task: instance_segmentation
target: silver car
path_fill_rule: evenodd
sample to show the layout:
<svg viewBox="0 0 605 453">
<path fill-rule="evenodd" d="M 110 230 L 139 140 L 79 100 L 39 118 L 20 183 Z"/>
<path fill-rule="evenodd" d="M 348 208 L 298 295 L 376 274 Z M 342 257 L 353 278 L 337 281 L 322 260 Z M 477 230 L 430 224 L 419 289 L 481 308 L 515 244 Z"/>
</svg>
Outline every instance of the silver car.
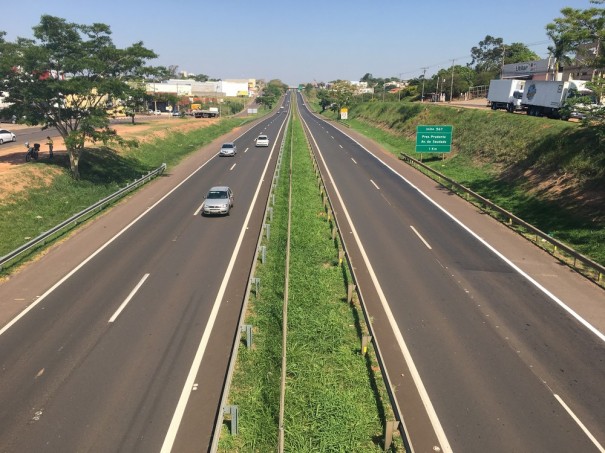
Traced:
<svg viewBox="0 0 605 453">
<path fill-rule="evenodd" d="M 202 208 L 202 215 L 229 215 L 230 210 L 234 205 L 234 196 L 232 190 L 227 186 L 216 186 L 211 188 L 205 198 Z"/>
<path fill-rule="evenodd" d="M 220 150 L 219 153 L 220 156 L 235 156 L 237 153 L 237 149 L 236 145 L 232 142 L 227 142 L 222 145 Z"/>
<path fill-rule="evenodd" d="M 4 129 L 0 129 L 0 145 L 6 142 L 15 142 L 16 140 L 16 135 L 13 133 L 9 131 Z"/>
</svg>

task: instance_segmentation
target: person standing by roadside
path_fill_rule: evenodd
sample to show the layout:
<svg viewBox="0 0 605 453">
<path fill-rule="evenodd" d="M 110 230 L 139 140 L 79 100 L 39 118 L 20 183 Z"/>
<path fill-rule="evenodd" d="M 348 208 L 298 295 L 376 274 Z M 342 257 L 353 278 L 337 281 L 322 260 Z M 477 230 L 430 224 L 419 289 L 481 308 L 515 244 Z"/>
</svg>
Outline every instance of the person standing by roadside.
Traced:
<svg viewBox="0 0 605 453">
<path fill-rule="evenodd" d="M 53 141 L 50 136 L 47 136 L 47 144 L 49 148 L 49 157 L 52 158 L 53 158 L 53 148 L 54 144 Z"/>
</svg>

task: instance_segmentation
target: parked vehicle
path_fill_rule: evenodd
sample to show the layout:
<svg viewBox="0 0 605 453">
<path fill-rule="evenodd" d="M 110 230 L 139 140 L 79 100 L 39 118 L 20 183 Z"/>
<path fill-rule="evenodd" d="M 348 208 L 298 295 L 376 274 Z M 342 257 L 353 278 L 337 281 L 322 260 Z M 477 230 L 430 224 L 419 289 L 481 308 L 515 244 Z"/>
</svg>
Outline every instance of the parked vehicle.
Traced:
<svg viewBox="0 0 605 453">
<path fill-rule="evenodd" d="M 269 145 L 269 139 L 267 135 L 259 135 L 255 140 L 255 146 L 258 147 L 268 147 Z"/>
<path fill-rule="evenodd" d="M 202 215 L 229 215 L 231 209 L 234 205 L 234 196 L 232 190 L 227 186 L 215 186 L 210 189 L 205 198 L 202 208 Z"/>
<path fill-rule="evenodd" d="M 222 145 L 219 152 L 219 156 L 235 156 L 237 153 L 237 149 L 236 145 L 232 142 L 227 142 Z"/>
<path fill-rule="evenodd" d="M 29 142 L 25 142 L 25 147 L 26 145 L 27 151 L 25 157 L 26 162 L 28 162 L 32 160 L 32 159 L 37 160 L 39 156 L 40 144 L 38 143 L 34 143 L 33 147 L 29 147 Z"/>
<path fill-rule="evenodd" d="M 203 110 L 193 110 L 193 114 L 195 118 L 209 118 L 218 117 L 220 112 L 218 108 L 216 107 L 210 107 L 209 109 Z"/>
<path fill-rule="evenodd" d="M 522 110 L 521 102 L 526 81 L 524 80 L 512 79 L 501 79 L 499 80 L 491 80 L 490 83 L 487 98 L 492 110 L 504 109 L 511 113 L 518 110 Z"/>
<path fill-rule="evenodd" d="M 15 142 L 16 140 L 16 135 L 12 132 L 5 129 L 0 129 L 0 145 L 1 145 L 6 142 Z"/>
<path fill-rule="evenodd" d="M 561 118 L 566 101 L 574 97 L 587 96 L 593 97 L 594 93 L 586 87 L 586 82 L 577 80 L 561 81 L 544 81 L 532 80 L 526 82 L 521 103 L 523 109 L 526 110 L 528 115 L 535 116 L 546 116 L 550 118 Z"/>
</svg>

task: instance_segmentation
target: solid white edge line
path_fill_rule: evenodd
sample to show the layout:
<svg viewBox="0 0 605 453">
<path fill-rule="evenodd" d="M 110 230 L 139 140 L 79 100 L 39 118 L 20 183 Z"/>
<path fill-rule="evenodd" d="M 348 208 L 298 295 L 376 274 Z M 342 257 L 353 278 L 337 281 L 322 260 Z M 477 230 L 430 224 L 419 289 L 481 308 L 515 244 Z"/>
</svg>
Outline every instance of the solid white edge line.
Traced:
<svg viewBox="0 0 605 453">
<path fill-rule="evenodd" d="M 374 185 L 377 190 L 380 190 L 380 187 L 371 179 L 370 178 L 370 182 Z"/>
<path fill-rule="evenodd" d="M 137 285 L 133 289 L 127 297 L 108 321 L 109 323 L 113 323 L 132 298 L 144 283 L 150 274 L 146 273 L 142 278 Z"/>
<path fill-rule="evenodd" d="M 552 394 L 556 399 L 578 425 L 584 432 L 587 436 L 593 443 L 601 453 L 605 453 L 605 449 L 591 433 L 575 414 L 567 405 L 558 394 Z"/>
<path fill-rule="evenodd" d="M 342 198 L 339 191 L 329 170 L 326 165 L 323 155 L 319 150 L 320 149 L 313 135 L 311 134 L 313 141 L 326 170 L 335 192 L 343 208 L 343 213 L 347 219 L 351 228 L 352 233 L 365 263 L 382 305 L 392 330 L 396 338 L 404 359 L 410 370 L 411 375 L 432 425 L 442 450 L 446 453 L 451 453 L 452 449 L 447 438 L 434 408 L 407 346 L 395 320 L 388 302 L 375 273 L 358 234 Z"/>
<path fill-rule="evenodd" d="M 274 143 L 264 169 L 244 222 L 239 236 L 215 300 L 201 339 L 174 413 L 163 444 L 160 453 L 166 453 L 170 452 L 176 438 L 193 386 L 196 376 L 199 370 L 214 323 L 218 314 L 224 293 L 242 243 L 244 235 L 248 228 L 248 223 L 253 211 L 254 206 L 264 179 L 275 148 Z M 278 137 L 285 124 L 285 120 L 277 133 Z"/>
<path fill-rule="evenodd" d="M 420 239 L 425 245 L 428 249 L 432 250 L 432 248 L 430 245 L 423 237 L 415 228 L 414 226 L 410 225 L 410 227 L 413 231 Z"/>
<path fill-rule="evenodd" d="M 566 311 L 573 317 L 602 341 L 605 342 L 605 334 L 601 332 L 543 286 L 487 242 L 459 220 L 407 179 L 390 166 L 385 162 L 343 131 L 339 131 L 344 135 L 348 137 L 393 173 L 408 184 L 411 187 L 460 226 L 506 263 L 513 269 L 537 288 L 558 305 Z"/>
</svg>

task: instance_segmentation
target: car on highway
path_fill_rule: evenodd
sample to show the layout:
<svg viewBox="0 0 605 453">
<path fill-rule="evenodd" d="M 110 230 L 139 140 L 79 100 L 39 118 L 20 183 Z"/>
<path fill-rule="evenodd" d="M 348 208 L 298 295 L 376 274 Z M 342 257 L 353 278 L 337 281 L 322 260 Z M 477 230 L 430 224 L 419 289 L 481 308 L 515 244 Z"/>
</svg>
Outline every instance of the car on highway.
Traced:
<svg viewBox="0 0 605 453">
<path fill-rule="evenodd" d="M 219 153 L 220 156 L 235 156 L 237 153 L 237 149 L 236 145 L 232 142 L 225 142 L 221 147 Z"/>
<path fill-rule="evenodd" d="M 232 190 L 227 186 L 213 186 L 208 192 L 202 206 L 202 215 L 229 215 L 231 209 L 234 205 L 234 196 Z"/>
<path fill-rule="evenodd" d="M 258 147 L 268 147 L 269 145 L 269 139 L 267 135 L 259 135 L 255 140 L 255 146 Z"/>
<path fill-rule="evenodd" d="M 6 142 L 15 142 L 16 140 L 16 135 L 10 131 L 9 131 L 5 129 L 0 129 L 0 145 Z"/>
</svg>

